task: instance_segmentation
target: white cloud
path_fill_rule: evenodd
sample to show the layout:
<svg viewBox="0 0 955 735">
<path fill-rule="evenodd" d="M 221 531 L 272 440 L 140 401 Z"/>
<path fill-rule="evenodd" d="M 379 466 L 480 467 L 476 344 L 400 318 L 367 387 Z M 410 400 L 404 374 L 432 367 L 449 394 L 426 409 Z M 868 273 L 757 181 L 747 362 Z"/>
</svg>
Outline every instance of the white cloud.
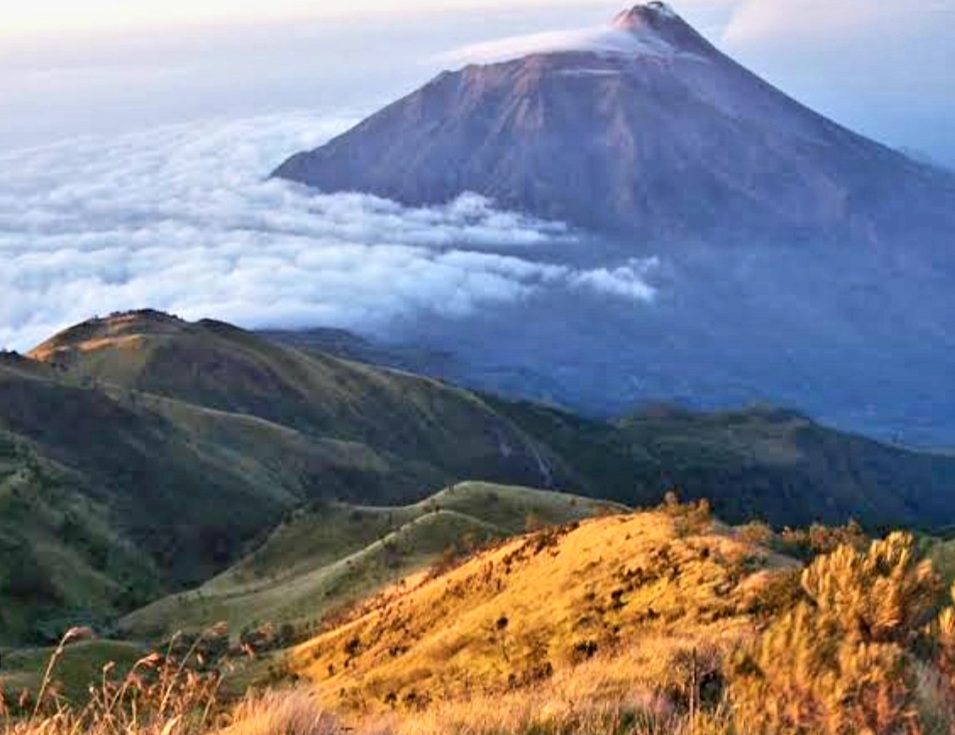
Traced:
<svg viewBox="0 0 955 735">
<path fill-rule="evenodd" d="M 632 300 L 648 302 L 653 300 L 656 295 L 656 290 L 649 282 L 649 276 L 661 265 L 658 258 L 632 259 L 626 264 L 615 268 L 601 268 L 578 273 L 571 276 L 569 280 L 572 285 L 605 294 Z"/>
<path fill-rule="evenodd" d="M 674 48 L 659 38 L 649 34 L 642 36 L 607 25 L 574 30 L 546 32 L 522 36 L 516 36 L 468 46 L 439 57 L 441 61 L 459 65 L 471 63 L 485 64 L 507 61 L 534 54 L 569 52 L 589 52 L 611 56 L 672 56 L 675 52 Z"/>
<path fill-rule="evenodd" d="M 583 288 L 628 299 L 650 300 L 653 290 L 641 287 L 642 273 L 627 268 L 591 271 L 541 261 L 541 249 L 575 248 L 576 240 L 567 227 L 493 209 L 488 201 L 469 194 L 443 207 L 410 210 L 392 202 L 357 194 L 325 196 L 285 182 L 267 180 L 268 172 L 289 153 L 314 146 L 345 127 L 348 121 L 320 121 L 301 115 L 173 127 L 112 139 L 89 138 L 0 156 L 4 174 L 0 188 L 0 347 L 28 348 L 56 330 L 95 314 L 149 306 L 192 318 L 215 317 L 250 327 L 338 326 L 368 331 L 384 329 L 395 319 L 427 314 L 462 315 L 491 305 L 518 301 L 546 288 Z"/>
</svg>

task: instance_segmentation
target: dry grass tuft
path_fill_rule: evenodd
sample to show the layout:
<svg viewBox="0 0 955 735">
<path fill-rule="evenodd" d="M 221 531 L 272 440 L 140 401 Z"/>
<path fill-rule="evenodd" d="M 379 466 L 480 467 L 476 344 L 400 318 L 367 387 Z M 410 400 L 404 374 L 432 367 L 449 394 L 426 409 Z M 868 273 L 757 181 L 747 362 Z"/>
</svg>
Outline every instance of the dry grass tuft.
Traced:
<svg viewBox="0 0 955 735">
<path fill-rule="evenodd" d="M 730 696 L 735 712 L 749 723 L 749 732 L 785 735 L 816 733 L 823 735 L 950 733 L 955 725 L 950 706 L 939 706 L 939 702 L 951 701 L 951 681 L 938 666 L 938 651 L 945 649 L 945 627 L 952 614 L 944 611 L 939 622 L 935 620 L 940 600 L 940 582 L 930 562 L 919 558 L 913 537 L 899 532 L 872 544 L 866 552 L 847 545 L 817 559 L 801 573 L 805 599 L 793 610 L 776 619 L 762 637 L 741 655 L 731 676 Z"/>
<path fill-rule="evenodd" d="M 232 713 L 232 724 L 221 731 L 221 735 L 335 735 L 342 731 L 337 719 L 321 707 L 314 693 L 301 689 L 282 691 L 272 691 L 257 695 L 251 695 L 241 702 Z"/>
<path fill-rule="evenodd" d="M 218 697 L 220 676 L 217 670 L 205 672 L 198 668 L 196 650 L 201 638 L 181 657 L 173 656 L 174 640 L 165 654 L 153 653 L 141 658 L 124 674 L 118 674 L 113 664 L 104 666 L 98 683 L 89 685 L 88 701 L 84 706 L 75 705 L 62 697 L 56 679 L 57 667 L 69 645 L 91 637 L 92 630 L 75 628 L 66 633 L 49 659 L 41 684 L 35 698 L 25 693 L 14 705 L 0 701 L 0 735 L 156 735 L 198 735 L 209 731 L 219 706 Z"/>
</svg>

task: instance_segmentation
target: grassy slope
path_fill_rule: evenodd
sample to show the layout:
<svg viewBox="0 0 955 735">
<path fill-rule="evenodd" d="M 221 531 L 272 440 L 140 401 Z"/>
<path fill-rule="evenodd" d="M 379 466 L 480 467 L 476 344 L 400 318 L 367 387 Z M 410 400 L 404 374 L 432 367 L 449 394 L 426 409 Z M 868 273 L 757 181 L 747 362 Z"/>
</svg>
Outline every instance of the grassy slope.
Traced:
<svg viewBox="0 0 955 735">
<path fill-rule="evenodd" d="M 219 415 L 212 420 L 205 410 L 184 405 L 158 407 L 148 395 L 119 398 L 106 392 L 43 379 L 24 379 L 0 371 L 0 425 L 34 453 L 67 469 L 78 479 L 78 488 L 106 511 L 114 528 L 159 562 L 168 573 L 165 583 L 200 581 L 234 557 L 248 539 L 278 521 L 283 511 L 319 493 L 323 481 L 333 491 L 343 491 L 353 482 L 369 475 L 372 482 L 400 481 L 401 473 L 375 460 L 373 453 L 304 439 L 294 432 L 239 416 Z"/>
<path fill-rule="evenodd" d="M 488 399 L 494 406 L 561 455 L 574 458 L 576 471 L 606 496 L 631 505 L 654 505 L 665 491 L 676 486 L 686 499 L 710 499 L 720 516 L 737 523 L 759 518 L 778 526 L 799 526 L 818 522 L 838 524 L 854 518 L 870 528 L 934 527 L 955 515 L 955 464 L 949 456 L 917 453 L 827 429 L 794 412 L 757 408 L 741 411 L 701 415 L 669 409 L 649 411 L 612 424 L 593 421 L 539 405 Z"/>
<path fill-rule="evenodd" d="M 777 524 L 804 525 L 817 520 L 840 523 L 853 515 L 868 526 L 950 524 L 955 516 L 955 458 L 918 455 L 824 429 L 795 414 L 760 410 L 704 416 L 663 411 L 608 425 L 543 407 L 478 396 L 435 381 L 282 347 L 218 322 L 189 323 L 150 311 L 86 322 L 36 348 L 33 361 L 0 355 L 0 430 L 64 480 L 39 484 L 67 487 L 76 503 L 90 505 L 81 526 L 95 526 L 101 557 L 126 559 L 129 546 L 142 552 L 139 566 L 113 563 L 76 569 L 62 577 L 83 581 L 73 594 L 22 600 L 22 591 L 5 599 L 0 640 L 11 635 L 11 616 L 18 617 L 17 631 L 39 606 L 72 609 L 89 605 L 107 613 L 143 595 L 148 584 L 167 592 L 204 582 L 239 558 L 289 511 L 319 497 L 361 504 L 409 504 L 450 483 L 471 479 L 563 488 L 632 505 L 652 505 L 674 484 L 688 497 L 709 497 L 720 515 L 733 521 L 761 517 Z M 37 549 L 51 549 L 35 576 L 50 581 L 57 556 L 87 558 L 76 541 L 60 538 L 42 513 L 21 512 L 5 533 L 28 568 Z M 7 462 L 11 477 L 25 467 Z M 443 516 L 440 522 L 451 525 L 461 520 Z"/>
<path fill-rule="evenodd" d="M 108 385 L 171 398 L 196 406 L 257 417 L 298 430 L 308 436 L 356 442 L 425 466 L 440 467 L 449 477 L 541 483 L 540 455 L 546 452 L 474 394 L 428 379 L 352 363 L 317 353 L 308 354 L 281 346 L 225 324 L 211 321 L 189 323 L 164 315 L 148 312 L 89 322 L 64 332 L 30 353 L 45 364 L 56 365 L 74 380 L 87 384 Z M 405 501 L 421 498 L 420 491 L 376 500 Z M 559 464 L 554 457 L 546 457 L 547 463 Z"/>
<path fill-rule="evenodd" d="M 53 679 L 59 693 L 69 702 L 83 704 L 88 698 L 88 687 L 99 682 L 104 665 L 114 663 L 118 671 L 125 672 L 145 653 L 145 649 L 136 644 L 124 641 L 96 640 L 77 643 L 67 647 L 55 670 Z M 53 654 L 54 648 L 31 648 L 14 651 L 4 654 L 0 691 L 6 691 L 13 702 L 21 691 L 36 693 L 42 681 L 44 670 Z"/>
<path fill-rule="evenodd" d="M 542 462 L 559 478 L 559 459 L 542 457 L 548 453 L 474 395 L 432 381 L 279 348 L 239 330 L 213 322 L 190 324 L 151 311 L 84 323 L 52 339 L 27 358 L 0 355 L 0 432 L 25 452 L 0 466 L 33 502 L 42 503 L 41 490 L 58 483 L 34 480 L 28 489 L 17 478 L 31 469 L 24 457 L 65 477 L 75 502 L 93 506 L 102 556 L 123 556 L 130 545 L 142 558 L 138 570 L 118 576 L 110 565 L 99 564 L 96 580 L 84 569 L 62 564 L 83 594 L 48 594 L 20 588 L 4 596 L 0 640 L 19 638 L 39 607 L 60 608 L 62 612 L 88 606 L 105 614 L 160 591 L 203 582 L 238 558 L 253 540 L 274 526 L 287 511 L 320 497 L 367 502 L 409 502 L 457 480 L 477 478 L 543 481 Z M 43 514 L 20 513 L 14 517 L 21 526 L 0 536 L 44 586 L 50 581 L 55 564 L 35 564 L 35 550 L 50 559 L 84 553 L 70 538 L 61 543 L 46 528 Z"/>
<path fill-rule="evenodd" d="M 226 620 L 233 631 L 257 624 L 310 621 L 374 592 L 396 579 L 434 563 L 449 547 L 509 536 L 523 531 L 525 523 L 556 524 L 616 509 L 614 505 L 558 493 L 478 483 L 464 483 L 447 489 L 415 505 L 393 508 L 352 506 L 335 502 L 299 512 L 275 530 L 258 550 L 227 571 L 196 590 L 164 598 L 124 618 L 122 626 L 128 634 L 141 637 L 168 633 L 182 627 L 202 628 Z"/>
<path fill-rule="evenodd" d="M 708 497 L 722 516 L 734 521 L 760 517 L 778 525 L 805 525 L 817 521 L 837 524 L 853 517 L 870 527 L 902 524 L 925 527 L 955 519 L 955 458 L 918 454 L 829 430 L 791 412 L 758 409 L 701 416 L 672 410 L 641 414 L 613 424 L 592 421 L 537 405 L 482 397 L 434 381 L 284 347 L 218 322 L 190 324 L 164 315 L 146 312 L 85 323 L 56 337 L 32 353 L 80 382 L 113 385 L 173 398 L 193 406 L 251 415 L 297 430 L 306 438 L 331 438 L 372 447 L 381 456 L 403 460 L 412 481 L 373 486 L 358 481 L 352 494 L 336 489 L 336 496 L 357 502 L 411 503 L 439 485 L 463 479 L 480 479 L 537 486 L 562 487 L 631 504 L 655 504 L 665 490 L 678 485 L 688 498 Z M 428 482 L 413 483 L 416 472 Z"/>
<path fill-rule="evenodd" d="M 601 686 L 604 695 L 633 685 L 634 671 L 657 676 L 671 649 L 728 644 L 754 631 L 751 602 L 770 575 L 794 563 L 736 537 L 731 530 L 707 521 L 689 521 L 658 511 L 591 519 L 565 529 L 518 538 L 474 558 L 437 579 L 395 587 L 372 603 L 355 619 L 300 646 L 291 655 L 292 669 L 311 678 L 327 705 L 379 709 L 395 702 L 412 706 L 426 698 L 433 701 L 503 690 L 551 671 L 565 672 L 591 654 L 602 657 Z M 614 663 L 622 654 L 640 660 L 618 670 Z"/>
<path fill-rule="evenodd" d="M 29 447 L 0 430 L 0 602 L 0 643 L 21 640 L 38 634 L 54 636 L 71 621 L 93 622 L 161 592 L 156 566 L 114 528 L 104 507 L 94 499 L 82 480 L 39 458 Z"/>
</svg>

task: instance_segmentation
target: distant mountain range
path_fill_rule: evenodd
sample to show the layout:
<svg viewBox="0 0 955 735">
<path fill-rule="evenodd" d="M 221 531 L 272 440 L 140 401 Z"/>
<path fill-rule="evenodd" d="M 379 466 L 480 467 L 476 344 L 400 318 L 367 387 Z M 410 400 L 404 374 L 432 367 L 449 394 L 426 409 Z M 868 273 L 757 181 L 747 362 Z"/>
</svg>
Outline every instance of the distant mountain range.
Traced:
<svg viewBox="0 0 955 735">
<path fill-rule="evenodd" d="M 213 576 L 259 545 L 286 514 L 306 506 L 331 501 L 373 505 L 411 504 L 461 480 L 482 480 L 568 491 L 631 505 L 655 505 L 668 489 L 679 488 L 685 498 L 707 497 L 728 521 L 764 518 L 780 526 L 857 519 L 871 527 L 900 525 L 936 527 L 955 523 L 955 458 L 909 452 L 824 428 L 796 413 L 765 408 L 704 416 L 662 407 L 616 422 L 595 421 L 541 405 L 512 402 L 470 392 L 436 380 L 344 360 L 312 349 L 284 346 L 217 321 L 187 322 L 159 312 L 142 311 L 91 320 L 58 334 L 25 356 L 0 356 L 0 599 L 0 642 L 41 636 L 57 629 L 58 621 L 106 618 Z"/>
<path fill-rule="evenodd" d="M 514 39 L 472 50 L 476 62 L 438 77 L 317 150 L 297 154 L 281 165 L 274 175 L 328 192 L 363 191 L 411 205 L 437 204 L 471 191 L 492 199 L 498 206 L 568 222 L 578 235 L 578 244 L 524 248 L 520 257 L 597 272 L 607 281 L 633 273 L 633 262 L 649 264 L 639 272 L 654 296 L 650 304 L 627 298 L 618 288 L 590 294 L 559 284 L 544 284 L 515 303 L 491 305 L 464 316 L 425 315 L 396 325 L 370 344 L 392 357 L 414 344 L 418 369 L 481 389 L 549 402 L 598 417 L 620 415 L 643 403 L 661 400 L 707 411 L 763 401 L 795 407 L 830 425 L 911 446 L 955 447 L 955 397 L 949 389 L 955 362 L 955 300 L 950 297 L 955 271 L 955 175 L 855 134 L 793 100 L 719 51 L 665 4 L 653 2 L 625 11 L 603 28 Z"/>
</svg>

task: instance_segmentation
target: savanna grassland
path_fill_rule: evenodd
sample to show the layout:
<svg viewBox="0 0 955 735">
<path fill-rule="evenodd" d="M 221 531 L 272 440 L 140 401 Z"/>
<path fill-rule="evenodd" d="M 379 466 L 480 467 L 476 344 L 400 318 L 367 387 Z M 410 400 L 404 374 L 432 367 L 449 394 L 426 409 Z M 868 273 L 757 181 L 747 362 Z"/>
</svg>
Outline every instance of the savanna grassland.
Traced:
<svg viewBox="0 0 955 735">
<path fill-rule="evenodd" d="M 733 528 L 713 518 L 707 503 L 683 505 L 671 498 L 659 509 L 576 520 L 496 542 L 407 578 L 328 620 L 317 635 L 287 649 L 270 672 L 242 695 L 229 694 L 223 684 L 231 667 L 244 665 L 214 650 L 223 628 L 188 638 L 173 637 L 163 653 L 147 654 L 120 648 L 116 666 L 105 666 L 85 699 L 62 689 L 57 668 L 108 643 L 86 640 L 87 631 L 70 632 L 78 640 L 54 651 L 51 670 L 36 699 L 12 703 L 6 734 L 63 733 L 283 733 L 303 735 L 346 732 L 407 734 L 652 733 L 951 733 L 955 688 L 955 611 L 943 580 L 914 537 L 900 532 L 872 541 L 855 526 L 776 533 L 759 523 Z"/>
</svg>

